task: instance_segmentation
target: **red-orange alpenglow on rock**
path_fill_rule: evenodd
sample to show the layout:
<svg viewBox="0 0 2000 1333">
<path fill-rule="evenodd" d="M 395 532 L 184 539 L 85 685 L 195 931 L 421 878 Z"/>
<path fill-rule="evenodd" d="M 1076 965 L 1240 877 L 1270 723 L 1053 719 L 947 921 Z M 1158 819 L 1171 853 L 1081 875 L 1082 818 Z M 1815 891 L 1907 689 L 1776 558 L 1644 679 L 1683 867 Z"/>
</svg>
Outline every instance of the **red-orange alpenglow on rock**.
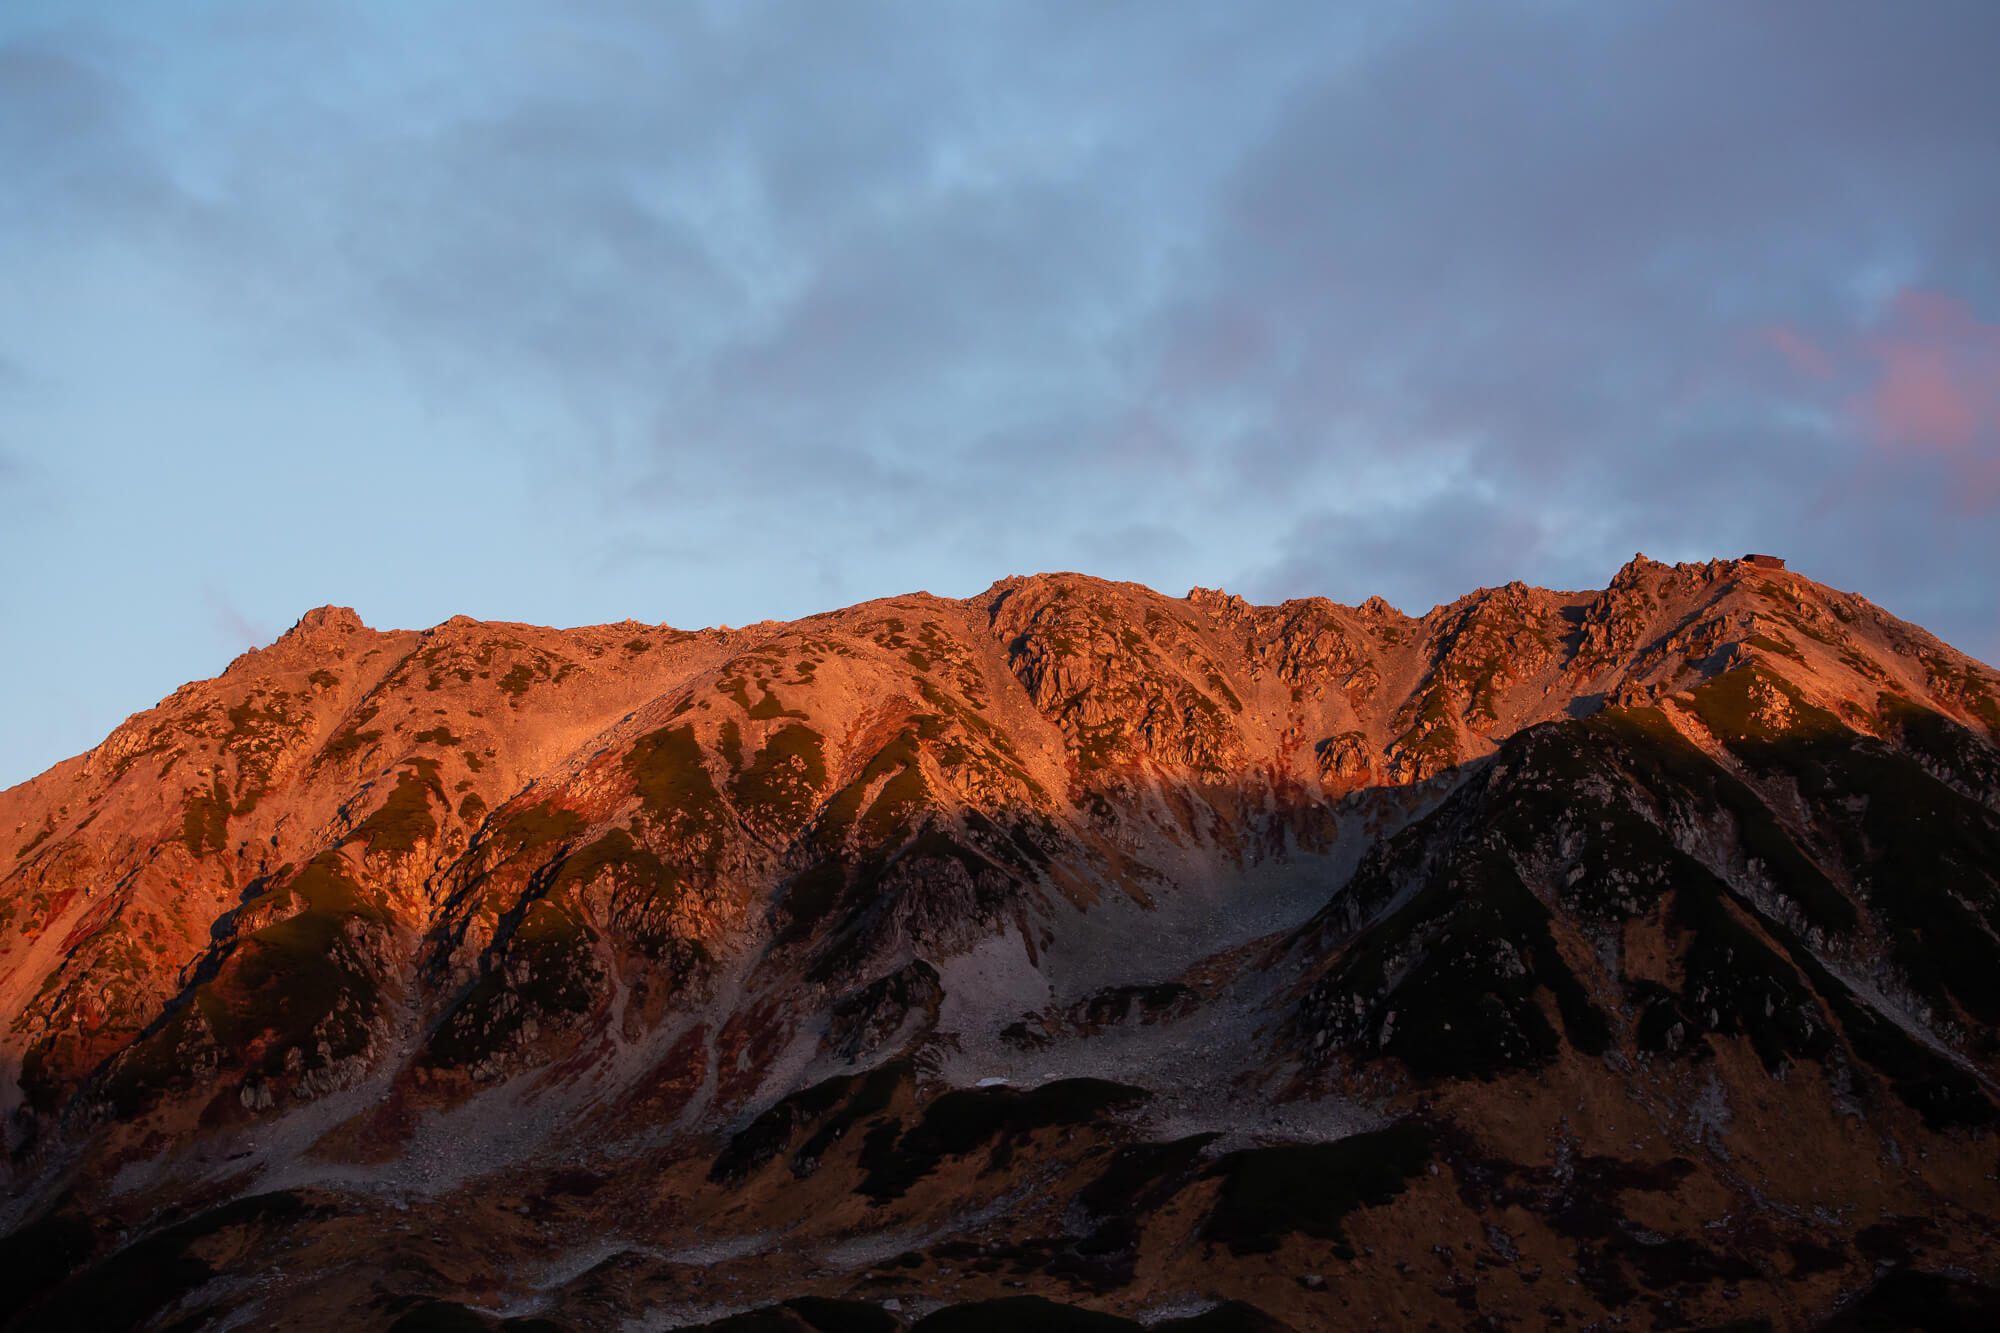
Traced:
<svg viewBox="0 0 2000 1333">
<path fill-rule="evenodd" d="M 1312 599 L 1267 608 L 1199 588 L 1183 599 L 1067 573 L 1008 579 L 963 602 L 907 595 L 783 624 L 687 632 L 633 622 L 565 631 L 455 619 L 428 631 L 378 631 L 328 607 L 0 799 L 0 1063 L 6 1086 L 8 1328 L 260 1326 L 867 1329 L 1376 1327 L 1814 1325 L 1912 1309 L 1993 1313 L 2000 1251 L 1992 1133 L 2000 1068 L 2000 674 L 1868 603 L 1759 557 L 1672 567 L 1635 557 L 1603 591 L 1484 588 L 1421 617 Z"/>
</svg>

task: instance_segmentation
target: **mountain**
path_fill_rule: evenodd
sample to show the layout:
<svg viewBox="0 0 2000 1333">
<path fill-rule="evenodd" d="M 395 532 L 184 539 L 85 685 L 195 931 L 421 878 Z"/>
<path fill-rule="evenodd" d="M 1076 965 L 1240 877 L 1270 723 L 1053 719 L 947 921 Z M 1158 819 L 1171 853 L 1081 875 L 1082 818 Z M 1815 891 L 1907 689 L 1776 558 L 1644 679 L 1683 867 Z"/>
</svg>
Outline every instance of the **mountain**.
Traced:
<svg viewBox="0 0 2000 1333">
<path fill-rule="evenodd" d="M 1422 616 L 1313 598 L 1268 608 L 1204 589 L 1180 599 L 1069 573 L 1007 579 L 962 602 L 917 593 L 789 622 L 690 632 L 635 622 L 562 630 L 454 619 L 427 631 L 375 631 L 333 606 L 120 726 L 98 747 L 0 795 L 0 1077 L 7 1135 L 0 1274 L 6 1328 L 150 1327 L 1296 1330 L 1390 1327 L 1991 1327 L 2000 1315 L 2000 674 L 1869 603 L 1760 558 L 1669 566 L 1635 556 L 1602 591 L 1485 588 Z"/>
</svg>

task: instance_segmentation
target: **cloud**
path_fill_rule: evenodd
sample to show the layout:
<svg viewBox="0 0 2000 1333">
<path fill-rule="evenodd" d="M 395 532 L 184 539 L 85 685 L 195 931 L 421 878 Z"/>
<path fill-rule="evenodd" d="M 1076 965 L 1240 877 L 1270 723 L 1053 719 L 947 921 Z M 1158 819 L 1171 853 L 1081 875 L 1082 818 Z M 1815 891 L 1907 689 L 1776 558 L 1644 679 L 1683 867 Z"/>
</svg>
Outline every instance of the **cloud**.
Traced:
<svg viewBox="0 0 2000 1333">
<path fill-rule="evenodd" d="M 2000 325 L 1984 322 L 1969 302 L 1937 291 L 1904 288 L 1857 327 L 1834 328 L 1814 337 L 1782 325 L 1769 330 L 1770 340 L 1794 372 L 1793 392 L 1843 420 L 1851 432 L 1873 444 L 1875 455 L 1852 479 L 1872 486 L 1929 486 L 1947 512 L 1975 515 L 2000 506 Z"/>
<path fill-rule="evenodd" d="M 1975 311 L 2000 307 L 2000 287 L 1974 218 L 2000 229 L 2000 170 L 1969 127 L 2000 118 L 2000 98 L 1965 44 L 1995 36 L 1996 16 L 1973 8 L 1927 10 L 1916 24 L 1853 5 L 1816 9 L 1814 24 L 1780 23 L 1772 10 L 1640 6 L 1492 10 L 1399 28 L 1356 63 L 1299 87 L 1265 137 L 1245 152 L 1199 257 L 1207 268 L 1156 335 L 1158 415 L 1179 421 L 1234 405 L 1223 484 L 1271 501 L 1280 537 L 1270 557 L 1242 565 L 1250 586 L 1295 595 L 1319 586 L 1357 596 L 1379 587 L 1415 609 L 1513 575 L 1564 587 L 1598 584 L 1636 548 L 1669 560 L 1777 548 L 1810 573 L 1868 589 L 1897 607 L 1929 604 L 1968 640 L 1997 622 L 1972 596 L 1939 597 L 1936 582 L 1989 592 L 2000 536 L 1976 519 L 1985 491 L 1986 352 Z M 1908 287 L 1960 293 L 1952 320 L 1893 298 Z M 1928 581 L 1885 552 L 1898 543 L 1930 552 Z M 1254 338 L 1254 358 L 1190 353 Z M 1284 512 L 1321 496 L 1318 515 Z"/>
<path fill-rule="evenodd" d="M 1764 329 L 1764 335 L 1770 346 L 1778 352 L 1796 373 L 1820 380 L 1831 379 L 1834 373 L 1833 362 L 1828 353 L 1805 335 L 1789 327 L 1779 325 Z"/>
<path fill-rule="evenodd" d="M 0 227 L 17 226 L 40 239 L 104 233 L 107 228 L 143 227 L 179 205 L 178 195 L 156 159 L 137 138 L 137 118 L 143 114 L 116 73 L 51 36 L 29 36 L 0 41 L 0 168 L 10 185 L 0 200 Z"/>
<path fill-rule="evenodd" d="M 202 595 L 208 610 L 212 629 L 218 639 L 232 649 L 243 650 L 268 644 L 276 638 L 276 631 L 271 627 L 255 623 L 240 610 L 229 593 L 211 582 L 203 584 Z"/>
<path fill-rule="evenodd" d="M 1857 406 L 1883 448 L 1950 454 L 1984 467 L 2000 461 L 2000 324 L 1984 324 L 1967 303 L 1936 292 L 1905 290 L 1896 300 L 1882 328 L 1862 341 L 1859 352 L 1874 365 L 1873 383 Z"/>
<path fill-rule="evenodd" d="M 35 416 L 0 386 L 0 432 L 19 463 L 58 473 L 86 402 L 102 435 L 174 460 L 185 491 L 144 496 L 148 511 L 207 512 L 216 478 L 266 478 L 300 532 L 391 523 L 370 489 L 440 497 L 371 553 L 343 553 L 320 600 L 382 601 L 424 567 L 429 597 L 509 616 L 512 599 L 595 597 L 606 613 L 739 622 L 913 586 L 968 593 L 1011 571 L 1082 566 L 1168 588 L 1221 582 L 1259 596 L 1382 594 L 1414 610 L 1514 577 L 1570 588 L 1600 583 L 1637 548 L 1670 560 L 1769 548 L 1971 644 L 2000 634 L 1991 330 L 2000 313 L 2000 170 L 1992 5 L 1743 5 L 1145 5 L 491 4 L 469 25 L 428 6 L 264 6 L 222 1 L 191 16 L 126 5 L 0 23 L 0 278 L 42 283 L 48 315 L 0 323 L 0 351 L 35 379 Z M 270 398 L 269 412 L 208 414 L 177 433 L 119 396 L 154 374 L 152 404 Z M 163 537 L 155 562 L 195 601 L 208 557 Z M 490 483 L 529 475 L 516 511 Z M 136 292 L 151 323 L 119 322 Z"/>
<path fill-rule="evenodd" d="M 1281 535 L 1278 559 L 1250 576 L 1243 590 L 1255 600 L 1268 602 L 1322 594 L 1353 605 L 1377 594 L 1411 615 L 1422 615 L 1433 606 L 1486 584 L 1496 569 L 1528 570 L 1541 563 L 1553 537 L 1536 515 L 1515 510 L 1490 498 L 1453 490 L 1405 507 L 1354 514 L 1325 510 L 1303 516 Z"/>
</svg>

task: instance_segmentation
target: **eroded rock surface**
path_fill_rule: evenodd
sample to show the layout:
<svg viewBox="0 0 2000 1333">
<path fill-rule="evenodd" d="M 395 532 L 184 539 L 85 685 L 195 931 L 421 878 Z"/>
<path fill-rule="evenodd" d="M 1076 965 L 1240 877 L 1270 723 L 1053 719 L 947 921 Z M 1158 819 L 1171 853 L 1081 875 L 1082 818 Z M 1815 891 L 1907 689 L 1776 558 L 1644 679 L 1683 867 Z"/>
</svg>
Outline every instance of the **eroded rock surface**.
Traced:
<svg viewBox="0 0 2000 1333">
<path fill-rule="evenodd" d="M 0 800 L 0 1042 L 8 1173 L 0 1249 L 22 1278 L 14 1327 L 195 1327 L 208 1320 L 424 1328 L 543 1318 L 563 1327 L 1018 1327 L 1317 1328 L 1623 1322 L 1804 1328 L 1910 1303 L 1980 1312 L 2000 1271 L 1993 1161 L 2000 1040 L 2000 676 L 1858 597 L 1745 561 L 1668 566 L 1637 557 L 1602 591 L 1487 588 L 1423 615 L 1309 599 L 1269 608 L 1200 588 L 1181 599 L 1070 574 L 1009 579 L 963 602 L 913 594 L 784 624 L 689 632 L 634 622 L 562 631 L 457 618 L 428 631 L 376 631 L 329 607 Z"/>
</svg>

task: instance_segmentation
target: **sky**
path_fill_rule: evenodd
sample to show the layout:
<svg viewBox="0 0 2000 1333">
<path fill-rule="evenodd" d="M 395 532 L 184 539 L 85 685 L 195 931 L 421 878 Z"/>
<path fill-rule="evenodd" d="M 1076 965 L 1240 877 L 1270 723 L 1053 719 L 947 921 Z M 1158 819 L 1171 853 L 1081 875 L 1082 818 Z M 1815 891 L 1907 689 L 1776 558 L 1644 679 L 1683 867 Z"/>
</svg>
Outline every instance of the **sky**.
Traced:
<svg viewBox="0 0 2000 1333">
<path fill-rule="evenodd" d="M 1632 554 L 1691 561 L 1763 550 L 2000 662 L 2000 7 L 1986 1 L 1574 0 L 1570 3 L 746 2 L 319 0 L 8 0 L 0 15 L 0 640 L 0 787 L 25 779 L 324 603 L 354 606 L 371 626 L 424 628 L 455 615 L 565 625 L 632 619 L 690 627 L 792 617 L 914 589 L 965 597 L 1010 574 L 1069 568 L 1178 593 L 1217 585 L 1257 600 L 1381 595 L 1415 615 L 1483 585 L 1601 587 Z"/>
</svg>

